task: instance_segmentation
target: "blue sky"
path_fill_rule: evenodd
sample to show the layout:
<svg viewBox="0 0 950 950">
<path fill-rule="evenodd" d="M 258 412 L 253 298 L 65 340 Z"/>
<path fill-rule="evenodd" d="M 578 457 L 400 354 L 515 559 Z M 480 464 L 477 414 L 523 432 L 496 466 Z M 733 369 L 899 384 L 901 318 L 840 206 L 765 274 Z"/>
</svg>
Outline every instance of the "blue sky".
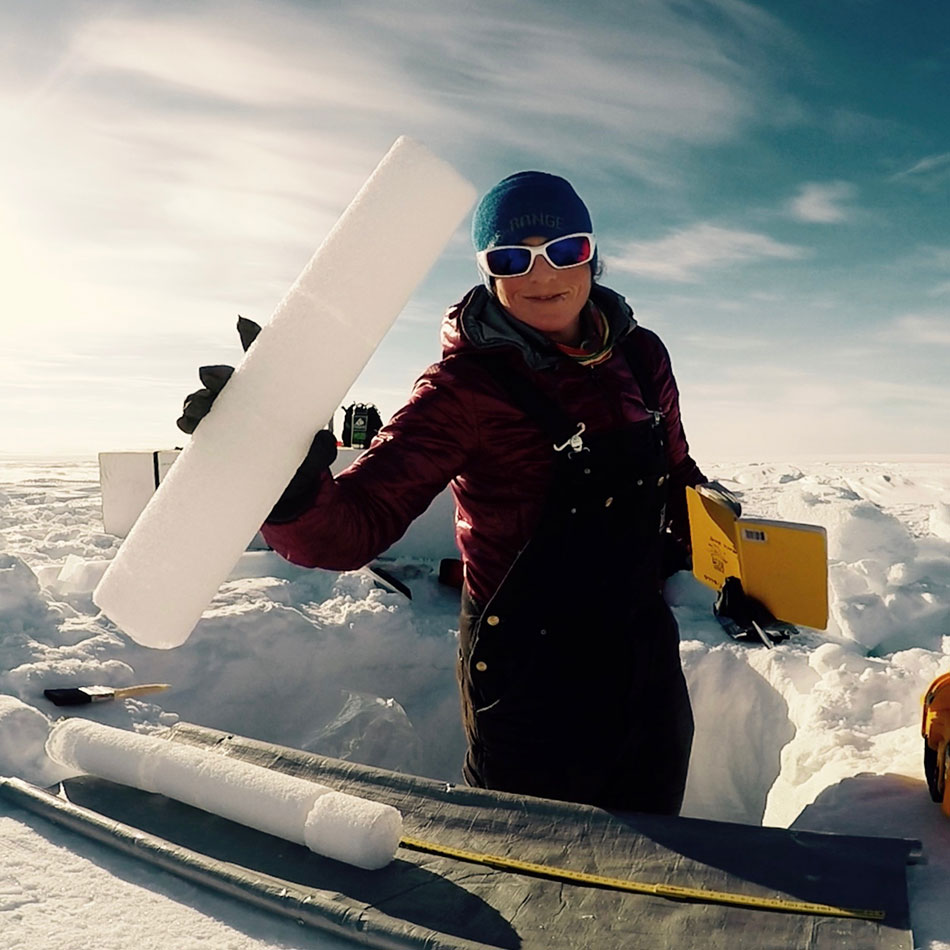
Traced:
<svg viewBox="0 0 950 950">
<path fill-rule="evenodd" d="M 590 0 L 582 4 L 550 0 L 259 2 L 34 1 L 0 6 L 0 297 L 2 312 L 0 453 L 59 454 L 169 447 L 182 442 L 174 423 L 183 395 L 196 387 L 196 366 L 241 358 L 234 325 L 238 312 L 263 322 L 396 136 L 409 133 L 454 165 L 483 191 L 512 171 L 537 167 L 569 177 L 590 206 L 606 268 L 603 282 L 628 296 L 642 323 L 659 332 L 672 352 L 688 435 L 698 460 L 950 452 L 950 7 L 942 0 L 766 0 Z M 350 397 L 376 403 L 386 417 L 402 403 L 419 371 L 438 358 L 439 316 L 477 279 L 465 222 L 354 387 Z"/>
</svg>

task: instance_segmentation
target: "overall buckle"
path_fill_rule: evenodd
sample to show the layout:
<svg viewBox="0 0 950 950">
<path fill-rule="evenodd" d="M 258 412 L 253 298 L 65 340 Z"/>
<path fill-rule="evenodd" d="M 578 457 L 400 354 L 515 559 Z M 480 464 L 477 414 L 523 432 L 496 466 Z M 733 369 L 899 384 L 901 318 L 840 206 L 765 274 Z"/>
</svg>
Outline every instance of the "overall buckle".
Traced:
<svg viewBox="0 0 950 950">
<path fill-rule="evenodd" d="M 589 451 L 583 444 L 582 434 L 586 431 L 586 425 L 582 422 L 577 424 L 577 432 L 561 445 L 554 444 L 553 447 L 556 452 L 561 452 L 569 448 L 571 455 L 584 451 Z"/>
</svg>

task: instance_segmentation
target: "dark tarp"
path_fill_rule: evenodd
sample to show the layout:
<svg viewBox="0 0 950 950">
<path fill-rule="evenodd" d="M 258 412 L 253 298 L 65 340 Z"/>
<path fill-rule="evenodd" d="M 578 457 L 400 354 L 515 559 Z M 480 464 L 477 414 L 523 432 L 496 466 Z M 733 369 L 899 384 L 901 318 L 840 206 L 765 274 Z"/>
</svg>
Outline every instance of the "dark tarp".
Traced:
<svg viewBox="0 0 950 950">
<path fill-rule="evenodd" d="M 285 881 L 331 895 L 333 908 L 350 908 L 354 939 L 376 946 L 472 946 L 578 950 L 703 947 L 712 950 L 786 949 L 912 950 L 904 867 L 920 843 L 901 839 L 832 835 L 681 818 L 608 813 L 596 808 L 456 786 L 310 754 L 181 722 L 167 733 L 169 740 L 195 745 L 395 806 L 403 813 L 405 835 L 446 846 L 604 876 L 852 908 L 881 909 L 886 915 L 882 922 L 679 901 L 545 879 L 400 848 L 391 866 L 368 872 L 314 854 L 302 846 L 277 839 L 162 797 L 85 777 L 63 783 L 69 800 L 206 856 Z"/>
</svg>

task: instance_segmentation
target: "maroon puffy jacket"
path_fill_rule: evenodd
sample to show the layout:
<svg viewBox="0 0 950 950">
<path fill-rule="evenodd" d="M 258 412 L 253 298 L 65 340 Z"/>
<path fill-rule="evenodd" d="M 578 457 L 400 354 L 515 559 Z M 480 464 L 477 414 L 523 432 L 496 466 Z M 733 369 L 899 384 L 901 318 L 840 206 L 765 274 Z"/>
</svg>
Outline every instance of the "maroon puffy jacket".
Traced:
<svg viewBox="0 0 950 950">
<path fill-rule="evenodd" d="M 538 522 L 552 470 L 552 448 L 537 422 L 516 406 L 493 374 L 494 359 L 501 355 L 592 433 L 643 420 L 649 416 L 626 358 L 616 347 L 607 361 L 588 368 L 563 354 L 540 333 L 509 316 L 485 287 L 477 286 L 446 314 L 442 328 L 443 360 L 424 371 L 407 402 L 377 435 L 369 449 L 334 479 L 326 472 L 312 507 L 291 523 L 263 526 L 265 540 L 286 559 L 304 566 L 340 570 L 360 568 L 395 542 L 450 481 L 457 506 L 456 536 L 472 598 L 486 603 Z M 690 454 L 680 419 L 677 390 L 667 351 L 655 333 L 640 329 L 644 365 L 652 368 L 654 387 L 666 425 L 671 487 L 669 513 L 671 533 L 686 539 L 684 487 L 705 480 Z M 637 327 L 630 306 L 611 290 L 595 285 L 591 297 L 609 323 L 616 341 Z"/>
</svg>

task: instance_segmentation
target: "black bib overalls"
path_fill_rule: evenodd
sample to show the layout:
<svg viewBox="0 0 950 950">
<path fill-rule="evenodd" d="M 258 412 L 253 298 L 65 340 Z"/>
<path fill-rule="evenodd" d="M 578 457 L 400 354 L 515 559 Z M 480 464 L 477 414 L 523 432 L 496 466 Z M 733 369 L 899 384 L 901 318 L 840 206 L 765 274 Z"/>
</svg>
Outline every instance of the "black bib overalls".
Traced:
<svg viewBox="0 0 950 950">
<path fill-rule="evenodd" d="M 682 801 L 694 724 L 679 657 L 678 626 L 660 592 L 661 533 L 667 489 L 667 466 L 661 418 L 658 414 L 623 430 L 600 434 L 554 451 L 554 476 L 539 525 L 488 604 L 478 606 L 463 591 L 458 672 L 468 750 L 462 772 L 473 785 L 624 810 L 677 814 Z"/>
</svg>

